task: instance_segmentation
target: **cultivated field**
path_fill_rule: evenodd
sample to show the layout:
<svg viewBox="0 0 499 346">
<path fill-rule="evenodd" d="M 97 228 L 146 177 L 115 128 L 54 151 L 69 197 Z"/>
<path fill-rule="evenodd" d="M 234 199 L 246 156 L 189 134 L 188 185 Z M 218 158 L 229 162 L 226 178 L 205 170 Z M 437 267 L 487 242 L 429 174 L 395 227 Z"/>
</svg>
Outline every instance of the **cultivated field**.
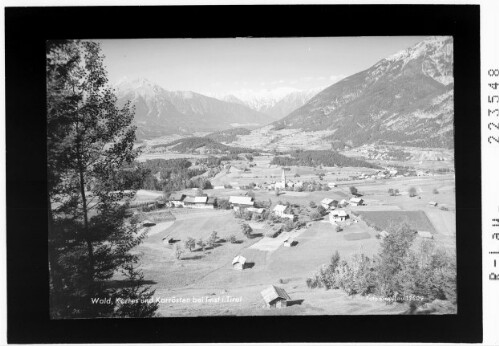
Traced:
<svg viewBox="0 0 499 346">
<path fill-rule="evenodd" d="M 329 191 L 299 192 L 282 190 L 279 195 L 272 191 L 254 189 L 252 193 L 257 201 L 298 204 L 307 210 L 311 201 L 317 204 L 326 197 L 338 200 L 351 199 L 350 186 L 355 186 L 366 204 L 362 206 L 347 206 L 344 210 L 352 217 L 342 225 L 343 231 L 339 232 L 326 220 L 310 221 L 305 228 L 282 234 L 275 238 L 264 237 L 263 223 L 249 222 L 256 236 L 250 239 L 243 236 L 241 229 L 242 220 L 235 218 L 231 210 L 168 209 L 173 217 L 150 228 L 148 238 L 136 249 L 142 254 L 141 267 L 155 292 L 155 297 L 162 298 L 158 312 L 163 316 L 239 315 L 392 314 L 404 313 L 408 309 L 408 305 L 398 303 L 390 305 L 364 297 L 347 295 L 340 290 L 308 289 L 306 282 L 323 264 L 327 263 L 336 250 L 344 260 L 352 255 L 363 253 L 370 256 L 377 254 L 381 240 L 376 237 L 378 233 L 372 226 L 384 229 L 390 221 L 399 222 L 406 219 L 416 230 L 432 232 L 434 242 L 451 250 L 455 250 L 455 208 L 454 177 L 452 173 L 430 176 L 381 179 L 347 180 L 352 176 L 375 173 L 374 169 L 343 167 L 290 167 L 286 172 L 287 181 L 319 181 L 319 174 L 324 173 L 321 183 L 334 182 L 338 185 Z M 253 183 L 259 184 L 281 181 L 282 167 L 269 164 L 273 156 L 255 156 L 253 161 L 235 160 L 209 181 L 214 185 L 232 185 L 227 189 L 212 189 L 203 191 L 211 197 L 225 198 L 247 195 L 248 191 L 239 187 Z M 284 288 L 293 300 L 286 309 L 266 309 L 260 292 L 271 284 Z M 175 245 L 182 245 L 188 237 L 206 240 L 214 230 L 222 240 L 214 247 L 203 250 L 197 245 L 193 251 L 185 250 L 180 259 L 175 258 Z M 232 269 L 232 260 L 237 254 L 247 258 L 247 268 L 241 271 Z M 139 191 L 137 201 L 154 200 L 163 193 Z M 292 247 L 284 247 L 282 242 L 291 236 L 297 243 Z M 225 242 L 223 238 L 234 234 L 238 241 L 234 243 Z M 409 197 L 408 190 L 411 186 L 416 188 L 417 196 Z M 393 197 L 387 193 L 390 188 L 399 190 L 399 194 Z M 145 215 L 153 219 L 155 211 Z M 437 206 L 429 205 L 430 201 L 438 202 Z M 176 243 L 168 244 L 167 239 L 173 239 Z M 183 190 L 184 194 L 190 194 L 191 190 Z"/>
</svg>

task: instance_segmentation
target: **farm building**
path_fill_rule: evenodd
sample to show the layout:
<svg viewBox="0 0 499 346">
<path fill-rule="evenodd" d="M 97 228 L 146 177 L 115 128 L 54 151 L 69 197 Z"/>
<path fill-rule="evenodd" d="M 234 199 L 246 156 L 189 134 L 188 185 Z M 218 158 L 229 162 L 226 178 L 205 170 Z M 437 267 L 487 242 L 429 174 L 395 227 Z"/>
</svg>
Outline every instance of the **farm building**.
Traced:
<svg viewBox="0 0 499 346">
<path fill-rule="evenodd" d="M 284 246 L 287 247 L 292 247 L 296 245 L 296 243 L 293 238 L 289 238 L 284 241 Z"/>
<path fill-rule="evenodd" d="M 210 203 L 208 203 L 209 199 L 207 196 L 199 196 L 191 197 L 193 196 L 189 196 L 184 199 L 184 206 L 189 208 L 193 208 L 210 209 L 214 208 L 214 200 L 215 199 L 211 198 Z"/>
<path fill-rule="evenodd" d="M 329 188 L 332 188 L 337 187 L 337 184 L 332 182 L 330 182 L 327 184 Z"/>
<path fill-rule="evenodd" d="M 342 200 L 338 203 L 339 208 L 340 207 L 344 207 L 348 205 L 348 201 L 347 201 L 344 199 Z"/>
<path fill-rule="evenodd" d="M 363 205 L 364 202 L 362 198 L 357 197 L 355 198 L 351 198 L 349 202 L 350 205 L 355 206 Z"/>
<path fill-rule="evenodd" d="M 389 234 L 387 231 L 381 231 L 379 234 L 382 239 L 386 238 Z"/>
<path fill-rule="evenodd" d="M 276 205 L 273 210 L 274 214 L 282 218 L 287 218 L 293 221 L 294 221 L 296 217 L 294 214 L 286 213 L 287 207 L 286 205 Z"/>
<path fill-rule="evenodd" d="M 263 298 L 267 307 L 274 308 L 282 308 L 287 306 L 287 302 L 291 300 L 290 296 L 286 293 L 284 289 L 272 285 L 260 292 Z"/>
<path fill-rule="evenodd" d="M 287 207 L 286 205 L 276 205 L 273 210 L 273 211 L 276 215 L 281 216 L 284 214 Z"/>
<path fill-rule="evenodd" d="M 239 255 L 235 257 L 232 262 L 233 269 L 239 270 L 243 270 L 245 266 L 246 260 L 246 258 L 240 255 Z"/>
<path fill-rule="evenodd" d="M 438 203 L 433 201 L 430 201 L 429 204 L 435 207 L 439 204 Z"/>
<path fill-rule="evenodd" d="M 142 222 L 142 225 L 145 227 L 150 227 L 155 225 L 155 223 L 151 221 L 147 220 L 146 220 Z"/>
<path fill-rule="evenodd" d="M 338 202 L 339 201 L 328 198 L 324 198 L 321 202 L 322 207 L 324 207 L 327 211 L 327 209 L 334 208 L 338 205 Z"/>
<path fill-rule="evenodd" d="M 254 205 L 254 201 L 253 197 L 239 196 L 230 196 L 229 201 L 232 207 L 240 207 L 244 208 L 251 207 Z"/>
<path fill-rule="evenodd" d="M 433 235 L 430 232 L 426 231 L 418 231 L 418 236 L 422 237 L 423 238 L 433 239 Z"/>
<path fill-rule="evenodd" d="M 265 209 L 263 208 L 258 208 L 250 207 L 246 209 L 248 210 L 247 211 L 258 214 L 262 214 L 263 213 Z"/>
<path fill-rule="evenodd" d="M 225 186 L 224 185 L 220 185 L 218 186 L 214 186 L 213 189 L 225 189 Z"/>
<path fill-rule="evenodd" d="M 171 204 L 176 207 L 182 206 L 183 208 L 184 204 L 184 200 L 186 196 L 184 194 L 176 193 L 177 194 L 172 194 L 169 199 Z"/>
<path fill-rule="evenodd" d="M 334 211 L 330 212 L 329 217 L 330 222 L 335 223 L 333 222 L 340 221 L 344 221 L 349 218 L 349 216 L 344 210 L 340 210 L 338 211 Z"/>
</svg>

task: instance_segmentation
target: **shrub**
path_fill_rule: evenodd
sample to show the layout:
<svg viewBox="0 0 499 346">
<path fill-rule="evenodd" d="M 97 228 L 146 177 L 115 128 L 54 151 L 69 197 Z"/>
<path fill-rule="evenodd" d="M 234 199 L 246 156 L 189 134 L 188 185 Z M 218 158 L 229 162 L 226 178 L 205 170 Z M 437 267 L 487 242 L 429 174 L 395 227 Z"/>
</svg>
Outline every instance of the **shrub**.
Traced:
<svg viewBox="0 0 499 346">
<path fill-rule="evenodd" d="M 417 191 L 415 187 L 410 187 L 408 191 L 410 197 L 413 197 L 417 196 Z"/>
<path fill-rule="evenodd" d="M 181 259 L 181 257 L 184 251 L 183 250 L 179 244 L 178 243 L 175 247 L 175 256 L 177 260 Z"/>
<path fill-rule="evenodd" d="M 213 231 L 210 235 L 210 236 L 207 241 L 207 245 L 212 248 L 214 247 L 218 239 L 218 236 L 216 231 Z"/>
<path fill-rule="evenodd" d="M 312 208 L 316 208 L 317 206 L 315 202 L 314 201 L 310 201 L 309 206 Z"/>
<path fill-rule="evenodd" d="M 439 192 L 435 187 L 432 192 L 434 193 L 432 194 L 439 194 Z"/>
<path fill-rule="evenodd" d="M 235 236 L 234 235 L 230 235 L 226 237 L 226 241 L 232 243 L 232 244 L 237 242 L 237 240 Z"/>
<path fill-rule="evenodd" d="M 196 243 L 194 238 L 190 237 L 184 242 L 184 245 L 187 250 L 188 248 L 192 253 L 192 249 L 195 247 Z"/>
<path fill-rule="evenodd" d="M 216 201 L 216 207 L 220 209 L 223 209 L 227 210 L 231 209 L 231 207 L 228 199 L 223 199 L 217 198 Z"/>
<path fill-rule="evenodd" d="M 322 217 L 322 215 L 318 212 L 312 212 L 310 215 L 311 220 L 316 221 L 321 219 Z"/>
<path fill-rule="evenodd" d="M 197 245 L 201 248 L 204 253 L 206 245 L 206 244 L 204 240 L 203 239 L 199 239 L 198 241 L 197 239 L 196 245 Z"/>
<path fill-rule="evenodd" d="M 350 186 L 350 193 L 353 195 L 357 195 L 358 193 L 358 191 L 356 187 L 352 186 Z"/>
<path fill-rule="evenodd" d="M 390 196 L 394 196 L 395 194 L 395 193 L 394 189 L 390 188 L 389 187 L 388 192 Z"/>
<path fill-rule="evenodd" d="M 247 224 L 242 224 L 242 231 L 243 235 L 247 237 L 248 238 L 250 238 L 252 233 L 252 228 Z"/>
</svg>

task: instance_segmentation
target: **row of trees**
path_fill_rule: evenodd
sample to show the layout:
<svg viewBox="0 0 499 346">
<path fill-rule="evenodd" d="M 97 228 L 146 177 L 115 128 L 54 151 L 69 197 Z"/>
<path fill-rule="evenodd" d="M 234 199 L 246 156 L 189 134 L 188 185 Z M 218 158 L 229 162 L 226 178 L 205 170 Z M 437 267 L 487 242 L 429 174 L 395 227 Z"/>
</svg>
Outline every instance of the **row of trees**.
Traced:
<svg viewBox="0 0 499 346">
<path fill-rule="evenodd" d="M 290 156 L 275 156 L 271 162 L 271 164 L 286 166 L 308 166 L 312 167 L 321 166 L 326 166 L 331 167 L 336 166 L 365 167 L 378 169 L 380 167 L 374 164 L 361 160 L 345 156 L 335 151 L 323 150 L 313 150 L 305 151 L 297 150 L 290 153 Z"/>
<path fill-rule="evenodd" d="M 99 44 L 87 41 L 49 41 L 46 46 L 47 124 L 48 193 L 47 197 L 49 226 L 48 244 L 50 283 L 50 314 L 52 318 L 133 317 L 145 317 L 154 316 L 159 304 L 147 301 L 155 293 L 144 285 L 143 274 L 136 269 L 139 257 L 129 251 L 141 242 L 144 236 L 138 234 L 137 224 L 128 221 L 127 205 L 119 202 L 126 196 L 133 197 L 133 192 L 127 191 L 131 186 L 123 169 L 130 166 L 138 153 L 133 149 L 136 128 L 132 125 L 134 110 L 128 103 L 119 108 L 113 91 L 107 85 L 107 77 Z M 108 281 L 119 272 L 127 279 L 124 288 L 112 288 Z M 95 299 L 108 299 L 112 304 L 96 304 Z"/>
<path fill-rule="evenodd" d="M 342 289 L 350 295 L 357 294 L 363 295 L 374 294 L 384 297 L 390 298 L 394 301 L 410 296 L 419 296 L 423 299 L 410 301 L 412 305 L 419 305 L 438 299 L 450 301 L 452 304 L 456 304 L 457 295 L 456 290 L 456 260 L 454 254 L 450 254 L 440 248 L 436 248 L 432 241 L 423 241 L 417 248 L 413 248 L 415 233 L 407 223 L 399 225 L 392 224 L 387 228 L 388 236 L 381 242 L 381 249 L 378 255 L 371 258 L 363 254 L 355 254 L 348 260 L 342 260 L 338 252 L 333 255 L 329 264 L 325 265 L 311 278 L 307 279 L 307 284 L 310 288 L 321 287 L 328 289 Z"/>
</svg>

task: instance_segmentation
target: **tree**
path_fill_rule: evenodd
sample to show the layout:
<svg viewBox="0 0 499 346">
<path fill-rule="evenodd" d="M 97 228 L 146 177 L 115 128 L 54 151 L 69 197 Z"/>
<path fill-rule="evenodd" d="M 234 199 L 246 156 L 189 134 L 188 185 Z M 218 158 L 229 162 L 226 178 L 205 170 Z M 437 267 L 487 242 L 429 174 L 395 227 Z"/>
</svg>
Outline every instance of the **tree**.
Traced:
<svg viewBox="0 0 499 346">
<path fill-rule="evenodd" d="M 393 188 L 389 188 L 388 191 L 388 192 L 390 196 L 394 196 L 395 194 L 395 192 Z"/>
<path fill-rule="evenodd" d="M 204 253 L 206 245 L 206 244 L 204 240 L 203 239 L 199 239 L 196 243 L 202 250 Z"/>
<path fill-rule="evenodd" d="M 394 189 L 394 195 L 396 195 L 394 196 L 399 195 L 399 190 L 398 189 Z"/>
<path fill-rule="evenodd" d="M 234 235 L 230 235 L 226 237 L 226 241 L 232 243 L 236 243 L 237 241 L 236 237 Z"/>
<path fill-rule="evenodd" d="M 310 207 L 312 208 L 316 208 L 317 206 L 315 202 L 314 201 L 310 201 L 309 204 Z"/>
<path fill-rule="evenodd" d="M 176 244 L 175 249 L 175 256 L 177 260 L 181 259 L 181 257 L 184 252 L 184 251 L 180 245 L 178 244 Z"/>
<path fill-rule="evenodd" d="M 134 191 L 128 192 L 132 180 L 124 179 L 123 168 L 132 163 L 138 153 L 133 148 L 135 137 L 135 128 L 132 123 L 134 113 L 128 102 L 119 108 L 113 90 L 107 86 L 107 79 L 99 44 L 88 41 L 49 41 L 46 46 L 47 60 L 46 70 L 47 104 L 47 147 L 49 222 L 49 235 L 50 311 L 52 318 L 89 317 L 111 317 L 115 312 L 116 304 L 92 304 L 91 297 L 109 298 L 126 293 L 123 289 L 112 289 L 108 283 L 115 271 L 125 267 L 134 272 L 133 264 L 138 263 L 138 256 L 129 251 L 142 241 L 145 234 L 138 234 L 137 225 L 127 222 L 128 199 L 134 196 Z M 138 278 L 130 273 L 130 278 Z"/>
<path fill-rule="evenodd" d="M 194 238 L 190 237 L 184 242 L 184 244 L 186 249 L 189 249 L 192 253 L 192 249 L 195 247 L 196 243 Z"/>
<path fill-rule="evenodd" d="M 245 237 L 250 238 L 252 233 L 252 229 L 248 224 L 244 223 L 241 227 L 242 227 L 242 232 Z"/>
<path fill-rule="evenodd" d="M 276 188 L 275 191 L 275 196 L 279 196 L 280 195 L 280 191 L 279 188 Z"/>
<path fill-rule="evenodd" d="M 210 236 L 207 241 L 207 245 L 212 248 L 214 248 L 218 239 L 218 236 L 216 231 L 213 231 L 210 235 Z"/>
<path fill-rule="evenodd" d="M 358 193 L 358 191 L 356 187 L 352 186 L 348 189 L 350 189 L 350 193 L 353 195 L 357 195 Z"/>
<path fill-rule="evenodd" d="M 415 187 L 410 187 L 408 191 L 410 197 L 418 196 L 417 195 L 417 191 Z"/>
<path fill-rule="evenodd" d="M 122 273 L 127 278 L 131 285 L 122 289 L 116 296 L 116 311 L 114 314 L 115 317 L 132 317 L 136 318 L 149 317 L 154 317 L 159 306 L 159 302 L 153 302 L 149 301 L 153 297 L 155 290 L 151 290 L 151 286 L 144 286 L 145 282 L 143 273 L 137 270 L 131 265 L 126 265 Z"/>
<path fill-rule="evenodd" d="M 380 294 L 389 297 L 400 291 L 400 287 L 396 279 L 396 275 L 401 271 L 404 266 L 404 262 L 412 244 L 415 238 L 415 231 L 405 222 L 399 224 L 391 223 L 386 230 L 389 234 L 382 240 L 377 270 L 377 278 L 378 282 L 377 286 Z"/>
<path fill-rule="evenodd" d="M 217 206 L 219 209 L 223 209 L 227 210 L 232 208 L 231 207 L 228 199 L 217 198 L 216 201 Z"/>
<path fill-rule="evenodd" d="M 439 190 L 438 192 L 437 188 L 434 188 L 432 192 L 434 193 L 432 194 L 439 194 Z"/>
<path fill-rule="evenodd" d="M 322 219 L 322 215 L 318 212 L 312 212 L 310 215 L 311 220 L 316 221 Z"/>
</svg>

